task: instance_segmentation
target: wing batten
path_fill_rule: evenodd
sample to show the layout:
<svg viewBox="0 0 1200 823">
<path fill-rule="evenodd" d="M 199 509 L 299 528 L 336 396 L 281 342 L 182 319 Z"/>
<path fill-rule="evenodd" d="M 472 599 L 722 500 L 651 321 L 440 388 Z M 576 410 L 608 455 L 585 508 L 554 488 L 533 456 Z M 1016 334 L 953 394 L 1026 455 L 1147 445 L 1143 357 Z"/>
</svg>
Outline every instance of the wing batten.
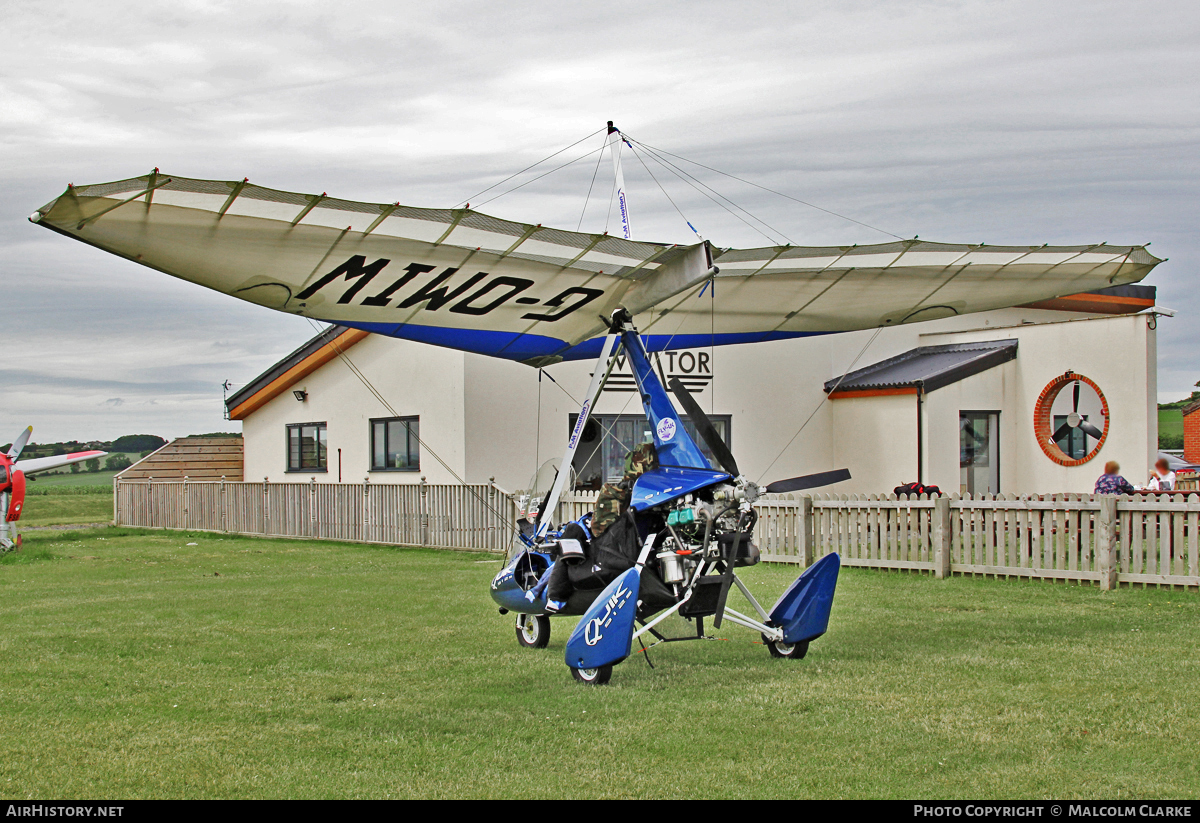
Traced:
<svg viewBox="0 0 1200 823">
<path fill-rule="evenodd" d="M 1142 280 L 1159 261 L 1142 246 L 1000 246 L 935 243 L 914 238 L 873 245 L 723 249 L 637 241 L 510 221 L 466 209 L 437 209 L 366 203 L 269 189 L 246 181 L 214 181 L 156 174 L 72 188 L 40 210 L 34 221 L 57 232 L 166 273 L 268 307 L 367 330 L 527 362 L 587 356 L 602 328 L 598 317 L 618 307 L 654 316 L 647 329 L 669 315 L 674 333 L 660 339 L 675 349 L 701 339 L 716 345 L 855 330 L 924 319 L 938 312 L 967 313 L 1028 303 Z M 699 286 L 711 277 L 717 286 L 716 298 L 698 299 Z M 143 206 L 129 205 L 145 194 Z"/>
</svg>

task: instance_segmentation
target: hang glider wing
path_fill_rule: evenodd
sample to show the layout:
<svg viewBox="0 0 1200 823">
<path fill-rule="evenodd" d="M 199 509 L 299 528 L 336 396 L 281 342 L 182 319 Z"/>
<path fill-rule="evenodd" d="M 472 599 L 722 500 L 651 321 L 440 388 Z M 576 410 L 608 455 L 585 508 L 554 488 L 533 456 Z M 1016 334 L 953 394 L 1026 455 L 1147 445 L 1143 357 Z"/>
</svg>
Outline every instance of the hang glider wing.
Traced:
<svg viewBox="0 0 1200 823">
<path fill-rule="evenodd" d="M 166 273 L 274 309 L 383 334 L 540 365 L 598 355 L 606 318 L 621 305 L 637 316 L 650 350 L 770 340 L 893 325 L 1010 306 L 1142 280 L 1159 261 L 1140 246 L 1002 247 L 905 241 L 879 245 L 824 248 L 786 247 L 739 250 L 640 242 L 506 221 L 467 209 L 426 209 L 357 202 L 272 190 L 247 183 L 169 177 L 156 172 L 108 184 L 73 187 L 30 217 L 35 223 Z M 709 280 L 715 282 L 715 299 L 704 291 Z"/>
<path fill-rule="evenodd" d="M 28 459 L 19 461 L 13 467 L 20 470 L 27 475 L 50 470 L 91 459 L 106 456 L 108 452 L 98 450 Z"/>
</svg>

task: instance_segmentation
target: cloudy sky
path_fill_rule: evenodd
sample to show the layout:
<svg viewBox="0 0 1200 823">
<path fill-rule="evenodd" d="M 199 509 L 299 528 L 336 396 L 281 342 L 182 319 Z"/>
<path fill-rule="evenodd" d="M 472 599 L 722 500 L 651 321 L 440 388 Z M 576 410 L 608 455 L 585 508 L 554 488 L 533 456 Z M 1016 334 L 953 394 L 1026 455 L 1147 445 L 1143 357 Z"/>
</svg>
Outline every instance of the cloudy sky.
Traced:
<svg viewBox="0 0 1200 823">
<path fill-rule="evenodd" d="M 1193 2 L 782 2 L 310 3 L 23 3 L 4 0 L 0 44 L 0 297 L 2 312 L 0 443 L 31 422 L 38 440 L 108 438 L 133 431 L 173 436 L 238 427 L 221 419 L 221 382 L 244 383 L 315 332 L 310 323 L 212 293 L 39 229 L 25 217 L 73 183 L 104 182 L 160 169 L 183 176 L 250 180 L 268 187 L 419 206 L 481 205 L 479 190 L 614 121 L 633 137 L 905 237 L 954 242 L 1152 244 L 1151 251 L 1170 260 L 1152 274 L 1160 304 L 1180 311 L 1159 325 L 1159 399 L 1183 397 L 1200 376 L 1200 237 L 1196 232 L 1200 133 L 1200 5 Z M 602 231 L 611 181 L 602 168 L 590 206 L 583 212 L 595 155 L 483 207 L 502 217 Z M 882 242 L 888 235 L 708 173 L 702 178 L 797 244 Z M 632 160 L 626 166 L 635 238 L 687 242 L 693 235 L 644 169 Z M 763 237 L 652 166 L 667 190 L 703 235 L 721 246 L 767 245 Z M 599 135 L 555 159 L 566 162 L 599 145 Z"/>
</svg>

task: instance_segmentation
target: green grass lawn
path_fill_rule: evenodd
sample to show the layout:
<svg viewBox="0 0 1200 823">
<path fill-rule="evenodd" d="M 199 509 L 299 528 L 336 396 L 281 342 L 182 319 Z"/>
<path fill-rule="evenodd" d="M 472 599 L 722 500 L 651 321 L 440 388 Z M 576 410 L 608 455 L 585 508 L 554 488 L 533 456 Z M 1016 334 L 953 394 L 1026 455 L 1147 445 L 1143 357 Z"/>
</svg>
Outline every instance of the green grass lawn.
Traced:
<svg viewBox="0 0 1200 823">
<path fill-rule="evenodd" d="M 106 491 L 96 494 L 81 494 L 75 493 L 49 494 L 31 493 L 26 496 L 25 504 L 19 524 L 21 528 L 65 524 L 85 524 L 110 523 L 113 518 L 113 500 L 111 485 Z"/>
<path fill-rule="evenodd" d="M 108 528 L 76 532 L 29 532 L 24 552 L 1 557 L 0 786 L 8 797 L 922 797 L 1194 797 L 1200 790 L 1200 761 L 1195 639 L 1200 631 L 1200 598 L 1180 592 L 1093 589 L 1047 583 L 935 578 L 857 570 L 843 571 L 830 630 L 802 661 L 773 660 L 750 632 L 730 626 L 726 642 L 672 644 L 652 651 L 654 671 L 638 656 L 618 666 L 608 687 L 575 684 L 563 663 L 563 646 L 574 618 L 556 620 L 549 650 L 519 649 L 510 616 L 499 617 L 486 591 L 498 564 L 487 555 Z M 769 601 L 794 577 L 792 567 L 759 565 L 745 576 Z"/>
</svg>

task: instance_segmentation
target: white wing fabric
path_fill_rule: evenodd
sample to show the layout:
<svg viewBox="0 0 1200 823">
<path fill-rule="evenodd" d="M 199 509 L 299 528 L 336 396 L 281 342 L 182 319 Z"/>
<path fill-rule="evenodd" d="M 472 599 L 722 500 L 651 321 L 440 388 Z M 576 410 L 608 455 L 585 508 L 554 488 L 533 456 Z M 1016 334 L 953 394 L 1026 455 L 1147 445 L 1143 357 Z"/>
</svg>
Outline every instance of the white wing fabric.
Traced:
<svg viewBox="0 0 1200 823">
<path fill-rule="evenodd" d="M 108 452 L 97 450 L 22 460 L 14 464 L 14 468 L 20 470 L 27 475 L 50 470 L 91 459 L 106 456 Z"/>
<path fill-rule="evenodd" d="M 788 246 L 743 250 L 640 242 L 506 221 L 467 209 L 428 209 L 364 203 L 273 190 L 242 182 L 208 181 L 162 175 L 158 172 L 108 184 L 73 187 L 30 217 L 35 223 L 166 273 L 271 308 L 388 335 L 541 365 L 565 359 L 595 358 L 610 313 L 622 305 L 637 317 L 650 350 L 748 342 L 854 330 L 988 310 L 1140 281 L 1159 261 L 1142 246 L 1006 247 L 903 241 L 879 245 L 818 248 Z M 711 279 L 716 297 L 698 295 Z"/>
</svg>

